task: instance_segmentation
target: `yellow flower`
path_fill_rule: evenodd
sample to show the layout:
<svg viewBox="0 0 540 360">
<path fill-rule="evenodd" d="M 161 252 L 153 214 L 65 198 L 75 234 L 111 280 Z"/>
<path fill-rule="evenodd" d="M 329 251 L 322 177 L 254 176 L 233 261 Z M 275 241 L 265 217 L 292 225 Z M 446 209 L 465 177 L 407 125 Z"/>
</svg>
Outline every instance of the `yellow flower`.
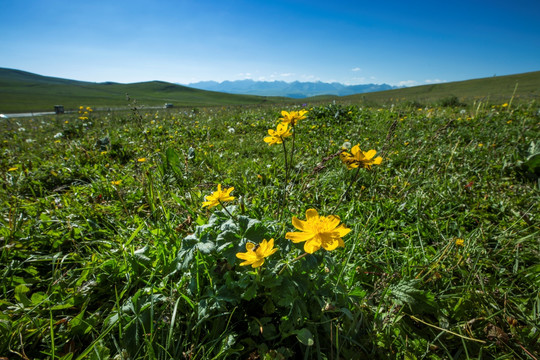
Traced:
<svg viewBox="0 0 540 360">
<path fill-rule="evenodd" d="M 137 161 L 140 162 L 145 162 L 146 160 L 146 158 L 142 157 L 144 158 L 138 158 Z"/>
<path fill-rule="evenodd" d="M 286 124 L 291 124 L 293 127 L 299 121 L 297 120 L 302 120 L 306 118 L 305 114 L 307 114 L 308 110 L 303 110 L 299 111 L 290 111 L 292 112 L 282 111 L 281 113 L 282 117 L 278 119 L 283 123 Z"/>
<path fill-rule="evenodd" d="M 508 107 L 508 103 L 504 103 L 503 105 L 502 103 L 502 107 Z"/>
<path fill-rule="evenodd" d="M 244 266 L 250 265 L 254 268 L 260 267 L 264 262 L 265 258 L 273 254 L 277 251 L 277 248 L 274 248 L 274 240 L 273 238 L 268 241 L 265 238 L 259 245 L 249 242 L 246 243 L 246 248 L 247 252 L 243 253 L 237 253 L 236 257 L 245 261 L 239 265 Z"/>
<path fill-rule="evenodd" d="M 120 185 L 122 182 L 122 180 L 118 180 L 116 181 L 111 181 L 111 184 L 114 185 Z"/>
<path fill-rule="evenodd" d="M 458 239 L 455 239 L 455 245 L 457 246 L 464 247 L 464 239 L 460 238 L 456 238 Z"/>
<path fill-rule="evenodd" d="M 280 144 L 282 143 L 284 138 L 292 135 L 289 128 L 288 129 L 288 124 L 284 123 L 282 123 L 277 125 L 277 129 L 276 130 L 270 129 L 268 131 L 269 136 L 264 138 L 264 141 L 270 145 L 275 144 Z"/>
<path fill-rule="evenodd" d="M 349 170 L 355 168 L 361 167 L 371 169 L 371 165 L 379 165 L 382 161 L 382 157 L 378 157 L 374 158 L 377 152 L 373 149 L 366 152 L 362 151 L 361 150 L 358 144 L 353 146 L 350 153 L 346 152 L 342 152 L 339 157 Z"/>
<path fill-rule="evenodd" d="M 293 226 L 301 232 L 290 232 L 286 233 L 285 238 L 295 242 L 293 243 L 305 242 L 304 247 L 305 252 L 311 254 L 318 250 L 322 247 L 328 251 L 332 251 L 338 247 L 344 247 L 343 237 L 349 233 L 352 229 L 346 228 L 344 224 L 340 224 L 340 217 L 332 215 L 327 217 L 323 216 L 319 216 L 318 212 L 314 209 L 310 209 L 306 211 L 306 221 L 300 220 L 294 215 L 292 221 Z"/>
<path fill-rule="evenodd" d="M 8 172 L 15 171 L 19 168 L 17 167 L 12 167 L 8 169 Z"/>
<path fill-rule="evenodd" d="M 235 197 L 230 196 L 230 194 L 234 189 L 234 187 L 229 188 L 222 191 L 221 188 L 221 184 L 218 184 L 218 188 L 216 192 L 215 192 L 211 195 L 205 197 L 207 201 L 206 201 L 202 203 L 202 207 L 206 207 L 211 208 L 220 204 L 227 201 L 231 201 L 235 199 Z"/>
</svg>

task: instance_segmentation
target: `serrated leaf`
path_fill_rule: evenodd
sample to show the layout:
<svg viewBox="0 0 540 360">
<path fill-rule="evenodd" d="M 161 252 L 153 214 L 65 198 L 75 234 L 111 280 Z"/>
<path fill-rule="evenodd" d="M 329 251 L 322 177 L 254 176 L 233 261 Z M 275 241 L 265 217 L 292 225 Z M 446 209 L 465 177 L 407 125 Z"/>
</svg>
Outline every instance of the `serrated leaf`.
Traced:
<svg viewBox="0 0 540 360">
<path fill-rule="evenodd" d="M 215 245 L 211 242 L 202 242 L 198 244 L 197 247 L 203 254 L 208 254 L 210 253 L 215 249 Z"/>
<path fill-rule="evenodd" d="M 428 312 L 433 314 L 436 310 L 436 304 L 434 295 L 427 291 L 421 290 L 418 288 L 422 285 L 422 281 L 418 279 L 414 279 L 412 280 L 403 280 L 390 288 L 391 295 L 395 302 L 400 305 L 408 305 L 414 311 L 420 313 Z"/>
<path fill-rule="evenodd" d="M 226 230 L 218 234 L 217 239 L 216 237 L 216 242 L 221 244 L 222 243 L 227 243 L 225 244 L 234 243 L 238 243 L 239 239 L 239 238 L 235 231 L 230 230 Z"/>
<path fill-rule="evenodd" d="M 357 288 L 356 288 L 352 290 L 347 294 L 350 296 L 358 297 L 360 298 L 364 298 L 366 295 L 368 293 L 364 290 Z"/>
<path fill-rule="evenodd" d="M 257 292 L 257 286 L 254 282 L 252 285 L 248 287 L 244 293 L 242 295 L 242 299 L 249 301 L 255 297 Z"/>
<path fill-rule="evenodd" d="M 226 232 L 224 231 L 237 232 L 238 230 L 238 228 L 234 221 L 231 219 L 230 219 L 221 224 L 220 229 L 221 231 Z"/>
<path fill-rule="evenodd" d="M 210 238 L 208 234 L 204 234 L 206 235 L 203 235 L 199 242 L 197 243 L 196 247 L 201 253 L 208 254 L 215 250 L 215 245 L 213 241 Z"/>
</svg>

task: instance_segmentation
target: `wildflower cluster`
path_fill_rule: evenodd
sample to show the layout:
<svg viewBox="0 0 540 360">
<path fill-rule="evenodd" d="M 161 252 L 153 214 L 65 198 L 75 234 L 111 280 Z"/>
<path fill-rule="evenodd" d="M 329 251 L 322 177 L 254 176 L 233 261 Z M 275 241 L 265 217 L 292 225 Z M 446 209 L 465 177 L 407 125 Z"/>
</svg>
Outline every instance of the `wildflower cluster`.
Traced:
<svg viewBox="0 0 540 360">
<path fill-rule="evenodd" d="M 78 111 L 79 115 L 79 117 L 77 117 L 81 120 L 87 120 L 89 119 L 88 116 L 93 110 L 91 107 L 87 106 L 88 107 L 80 106 Z"/>
<path fill-rule="evenodd" d="M 312 254 L 322 247 L 329 252 L 339 247 L 344 247 L 345 245 L 342 238 L 348 234 L 351 230 L 341 223 L 340 217 L 334 215 L 326 216 L 320 216 L 315 208 L 306 210 L 306 220 L 300 220 L 295 216 L 292 217 L 292 225 L 300 232 L 287 232 L 285 238 L 295 243 L 304 242 L 304 251 L 308 254 Z M 245 246 L 246 252 L 239 252 L 235 254 L 237 258 L 244 260 L 240 265 L 243 266 L 250 265 L 254 268 L 258 268 L 265 262 L 265 258 L 275 253 L 278 249 L 274 247 L 274 237 L 269 240 L 264 239 L 260 244 L 248 241 Z M 230 195 L 234 189 L 233 187 L 223 190 L 220 183 L 216 191 L 205 197 L 206 201 L 202 203 L 202 207 L 206 207 L 210 208 L 221 205 L 226 212 L 233 218 L 224 203 L 232 201 L 236 198 Z"/>
</svg>

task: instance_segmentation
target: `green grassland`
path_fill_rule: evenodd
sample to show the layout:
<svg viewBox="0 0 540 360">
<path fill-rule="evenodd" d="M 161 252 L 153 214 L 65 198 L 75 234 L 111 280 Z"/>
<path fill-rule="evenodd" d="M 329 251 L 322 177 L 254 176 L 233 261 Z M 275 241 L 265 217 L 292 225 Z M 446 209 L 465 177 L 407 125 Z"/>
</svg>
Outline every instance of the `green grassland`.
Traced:
<svg viewBox="0 0 540 360">
<path fill-rule="evenodd" d="M 540 108 L 536 102 L 510 102 L 511 93 L 503 104 L 454 107 L 380 106 L 329 104 L 307 105 L 307 118 L 296 123 L 293 136 L 285 138 L 286 163 L 283 144 L 267 145 L 262 139 L 275 127 L 282 110 L 298 110 L 302 107 L 262 105 L 79 114 L 4 120 L 0 125 L 0 215 L 0 356 L 12 359 L 438 359 L 534 359 L 540 357 L 540 232 L 539 209 Z M 352 231 L 342 237 L 344 247 L 306 254 L 302 243 L 292 243 L 287 233 L 296 231 L 292 217 L 305 221 L 309 208 L 342 224 Z M 376 149 L 383 163 L 349 171 L 337 154 L 347 145 L 359 144 L 362 150 Z M 241 265 L 236 253 L 245 252 L 248 241 L 259 245 L 263 239 L 274 239 L 277 250 L 258 268 Z M 210 209 L 201 205 L 220 185 L 233 189 L 234 200 Z"/>
<path fill-rule="evenodd" d="M 104 109 L 111 108 L 126 108 L 129 102 L 125 99 L 127 94 L 141 105 L 150 106 L 162 106 L 166 103 L 172 103 L 177 106 L 199 106 L 249 104 L 261 104 L 269 102 L 284 102 L 288 99 L 257 96 L 227 94 L 200 90 L 161 81 L 155 81 L 129 84 L 111 83 L 95 83 L 71 80 L 42 76 L 18 70 L 0 69 L 0 113 L 34 112 L 41 111 L 53 111 L 54 105 L 61 104 L 68 111 L 76 110 L 80 104 L 84 103 L 96 108 Z"/>
<path fill-rule="evenodd" d="M 396 104 L 414 104 L 418 107 L 428 105 L 449 103 L 455 105 L 476 104 L 483 102 L 498 104 L 508 101 L 513 97 L 514 101 L 527 102 L 540 99 L 540 71 L 519 74 L 452 82 L 409 87 L 398 89 L 339 97 L 333 96 L 319 96 L 309 99 L 313 101 L 327 102 L 332 100 L 351 104 L 364 103 L 371 105 Z"/>
<path fill-rule="evenodd" d="M 319 96 L 308 99 L 291 99 L 285 98 L 227 94 L 200 90 L 160 81 L 127 84 L 111 83 L 93 83 L 42 76 L 18 70 L 0 68 L 0 113 L 52 111 L 55 104 L 65 105 L 66 110 L 74 110 L 83 103 L 97 109 L 124 108 L 128 105 L 126 94 L 137 101 L 139 105 L 148 107 L 162 106 L 166 103 L 172 103 L 176 106 L 199 106 L 253 104 L 286 104 L 311 102 L 312 103 L 326 103 L 332 100 L 344 103 L 362 103 L 372 105 L 407 103 L 414 103 L 419 106 L 443 102 L 456 104 L 485 102 L 498 104 L 509 100 L 514 94 L 514 101 L 525 101 L 538 100 L 540 96 L 540 71 L 520 74 L 412 87 L 380 92 L 353 95 L 344 97 L 328 96 Z"/>
<path fill-rule="evenodd" d="M 533 100 L 539 101 L 540 97 L 540 71 L 504 76 L 493 76 L 493 77 L 446 83 L 417 86 L 374 93 L 354 95 L 343 98 L 353 102 L 361 100 L 383 104 L 384 103 L 393 103 L 406 101 L 410 102 L 413 101 L 423 104 L 430 104 L 454 97 L 460 102 L 471 104 L 475 102 L 481 102 L 502 103 L 507 102 L 515 92 L 514 100 L 527 102 Z"/>
</svg>

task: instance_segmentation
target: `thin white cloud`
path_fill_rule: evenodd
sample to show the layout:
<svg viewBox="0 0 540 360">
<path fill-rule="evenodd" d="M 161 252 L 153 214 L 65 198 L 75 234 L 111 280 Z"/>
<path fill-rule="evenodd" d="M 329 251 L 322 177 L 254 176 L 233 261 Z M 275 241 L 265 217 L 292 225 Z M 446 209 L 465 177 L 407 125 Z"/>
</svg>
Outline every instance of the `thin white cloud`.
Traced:
<svg viewBox="0 0 540 360">
<path fill-rule="evenodd" d="M 279 75 L 282 77 L 289 77 L 294 75 L 294 73 L 283 73 Z"/>
<path fill-rule="evenodd" d="M 424 82 L 427 84 L 433 84 L 446 82 L 445 80 L 435 79 L 426 79 Z"/>
<path fill-rule="evenodd" d="M 356 68 L 350 69 L 354 72 L 362 71 L 363 70 L 359 67 L 354 67 Z"/>
<path fill-rule="evenodd" d="M 400 81 L 398 84 L 398 86 L 405 86 L 403 87 L 413 86 L 417 84 L 417 82 L 413 80 L 408 80 L 404 81 Z"/>
<path fill-rule="evenodd" d="M 237 76 L 243 78 L 247 79 L 251 79 L 252 78 L 252 74 L 250 73 L 240 73 L 238 74 L 237 75 Z"/>
</svg>

